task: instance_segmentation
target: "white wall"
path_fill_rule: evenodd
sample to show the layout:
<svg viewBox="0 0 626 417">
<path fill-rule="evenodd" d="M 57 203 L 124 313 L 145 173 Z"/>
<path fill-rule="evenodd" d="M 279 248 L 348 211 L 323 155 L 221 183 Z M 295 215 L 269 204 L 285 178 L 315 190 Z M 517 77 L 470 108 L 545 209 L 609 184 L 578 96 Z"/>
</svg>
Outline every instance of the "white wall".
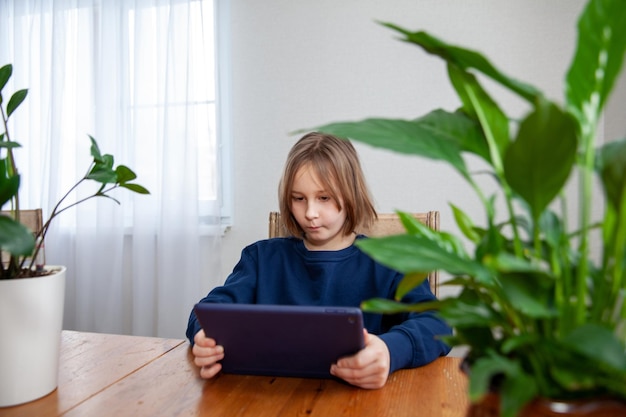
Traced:
<svg viewBox="0 0 626 417">
<path fill-rule="evenodd" d="M 358 119 L 373 116 L 413 118 L 438 107 L 454 110 L 459 103 L 448 83 L 443 63 L 412 45 L 397 41 L 392 31 L 376 24 L 375 20 L 390 21 L 411 30 L 427 30 L 447 41 L 484 52 L 496 66 L 510 75 L 532 83 L 558 101 L 563 97 L 562 82 L 575 46 L 575 24 L 583 4 L 581 0 L 276 0 L 231 0 L 232 62 L 232 98 L 234 185 L 234 225 L 224 236 L 222 276 L 214 278 L 219 285 L 237 261 L 243 246 L 267 236 L 268 211 L 277 210 L 277 186 L 287 152 L 298 136 L 289 132 L 334 121 Z M 397 209 L 412 211 L 441 210 L 442 229 L 456 231 L 448 206 L 450 201 L 464 208 L 479 222 L 484 216 L 472 192 L 456 174 L 441 164 L 357 145 L 371 189 L 381 212 Z M 500 93 L 501 104 L 522 111 L 523 107 L 509 95 Z"/>
</svg>

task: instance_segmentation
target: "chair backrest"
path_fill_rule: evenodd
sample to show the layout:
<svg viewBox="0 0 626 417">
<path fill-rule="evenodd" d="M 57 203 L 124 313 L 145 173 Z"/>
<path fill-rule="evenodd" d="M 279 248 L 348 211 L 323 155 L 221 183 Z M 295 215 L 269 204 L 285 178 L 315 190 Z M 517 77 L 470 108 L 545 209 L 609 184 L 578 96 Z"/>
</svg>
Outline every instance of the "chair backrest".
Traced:
<svg viewBox="0 0 626 417">
<path fill-rule="evenodd" d="M 378 237 L 404 233 L 405 229 L 396 213 L 379 213 L 378 218 L 370 228 L 359 232 L 371 237 Z M 270 212 L 269 219 L 269 238 L 280 237 L 284 237 L 289 235 L 284 226 L 279 212 Z M 440 224 L 440 220 L 439 211 L 429 211 L 422 213 L 412 213 L 415 218 L 427 226 L 434 230 L 439 230 Z M 438 297 L 439 271 L 431 271 L 428 276 L 429 284 L 432 292 Z"/>
<path fill-rule="evenodd" d="M 33 232 L 33 235 L 37 235 L 43 227 L 42 208 L 36 209 L 19 210 L 19 214 L 20 222 Z M 9 257 L 9 253 L 3 253 L 1 258 L 3 263 L 8 263 Z M 11 216 L 11 211 L 0 211 L 0 215 Z M 41 253 L 41 257 L 45 254 Z M 39 251 L 43 251 L 43 247 L 42 249 Z"/>
</svg>

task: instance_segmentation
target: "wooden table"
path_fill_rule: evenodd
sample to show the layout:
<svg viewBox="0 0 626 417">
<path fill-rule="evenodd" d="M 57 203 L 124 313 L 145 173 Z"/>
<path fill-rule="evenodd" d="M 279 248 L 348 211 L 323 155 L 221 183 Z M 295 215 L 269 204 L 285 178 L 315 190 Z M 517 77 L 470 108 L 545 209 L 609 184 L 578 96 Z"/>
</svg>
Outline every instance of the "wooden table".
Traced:
<svg viewBox="0 0 626 417">
<path fill-rule="evenodd" d="M 385 387 L 378 390 L 363 390 L 332 380 L 229 375 L 223 374 L 207 382 L 199 378 L 197 369 L 193 364 L 188 342 L 182 340 L 63 331 L 62 337 L 59 382 L 58 389 L 46 397 L 23 405 L 0 409 L 0 416 L 82 416 L 140 417 L 145 416 L 249 416 L 253 417 L 274 416 L 332 417 L 337 416 L 381 417 L 426 416 L 464 417 L 467 409 L 466 378 L 459 370 L 460 358 L 445 357 L 421 368 L 399 371 L 392 374 Z"/>
</svg>

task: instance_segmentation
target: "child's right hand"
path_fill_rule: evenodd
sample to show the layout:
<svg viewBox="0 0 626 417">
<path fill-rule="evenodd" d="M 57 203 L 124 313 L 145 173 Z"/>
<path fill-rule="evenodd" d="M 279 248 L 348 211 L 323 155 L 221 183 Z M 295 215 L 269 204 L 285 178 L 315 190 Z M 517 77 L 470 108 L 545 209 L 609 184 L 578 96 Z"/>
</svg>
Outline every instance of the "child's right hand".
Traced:
<svg viewBox="0 0 626 417">
<path fill-rule="evenodd" d="M 205 379 L 213 378 L 222 368 L 221 364 L 217 363 L 220 360 L 224 358 L 224 350 L 222 346 L 217 344 L 215 340 L 207 337 L 202 329 L 194 336 L 194 345 L 192 349 L 192 353 L 194 356 L 194 362 L 196 366 L 200 367 L 200 376 Z"/>
</svg>

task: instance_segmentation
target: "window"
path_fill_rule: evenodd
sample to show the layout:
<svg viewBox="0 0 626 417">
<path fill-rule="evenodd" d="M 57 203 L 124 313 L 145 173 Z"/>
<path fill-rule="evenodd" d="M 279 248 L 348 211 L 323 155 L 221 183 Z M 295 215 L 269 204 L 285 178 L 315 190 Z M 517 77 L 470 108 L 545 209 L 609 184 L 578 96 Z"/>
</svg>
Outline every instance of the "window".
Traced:
<svg viewBox="0 0 626 417">
<path fill-rule="evenodd" d="M 185 196 L 196 195 L 200 224 L 229 224 L 231 216 L 229 119 L 228 44 L 227 34 L 228 0 L 129 0 L 120 2 L 74 0 L 70 1 L 14 2 L 3 10 L 2 26 L 8 29 L 13 44 L 0 48 L 10 53 L 1 61 L 14 63 L 14 72 L 31 71 L 30 78 L 15 82 L 29 88 L 28 113 L 15 122 L 21 138 L 51 137 L 62 142 L 59 159 L 78 162 L 61 165 L 64 171 L 59 189 L 68 189 L 82 173 L 89 145 L 86 134 L 93 134 L 104 150 L 127 162 L 140 176 L 139 182 L 158 194 L 173 186 L 193 186 L 194 190 L 186 192 Z M 48 148 L 36 143 L 20 141 L 25 148 L 31 150 Z M 46 100 L 51 100 L 50 115 L 46 114 Z M 167 158 L 175 159 L 179 165 L 167 165 Z M 35 51 L 20 58 L 19 53 Z M 124 202 L 125 211 L 133 204 Z M 33 126 L 34 121 L 41 121 L 41 126 Z M 43 185 L 40 194 L 47 194 Z"/>
</svg>

